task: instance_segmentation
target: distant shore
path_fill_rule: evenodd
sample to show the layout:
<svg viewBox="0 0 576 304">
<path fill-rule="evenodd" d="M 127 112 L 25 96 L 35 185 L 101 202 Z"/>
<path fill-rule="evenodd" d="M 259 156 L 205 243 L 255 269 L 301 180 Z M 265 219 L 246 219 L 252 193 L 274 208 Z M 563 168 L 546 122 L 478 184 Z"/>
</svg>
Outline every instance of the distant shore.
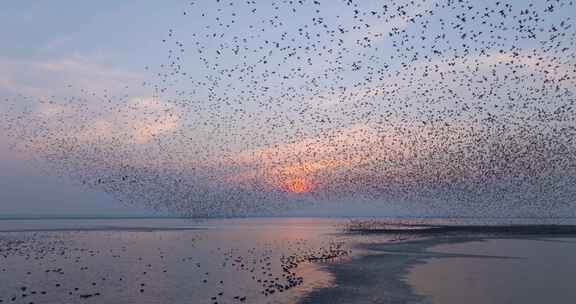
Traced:
<svg viewBox="0 0 576 304">
<path fill-rule="evenodd" d="M 507 236 L 512 235 L 576 235 L 576 225 L 546 224 L 547 225 L 537 224 L 519 224 L 515 225 L 409 225 L 397 226 L 393 228 L 365 227 L 351 227 L 347 228 L 347 232 L 361 234 L 406 234 L 429 235 L 466 234 L 495 234 Z"/>
</svg>

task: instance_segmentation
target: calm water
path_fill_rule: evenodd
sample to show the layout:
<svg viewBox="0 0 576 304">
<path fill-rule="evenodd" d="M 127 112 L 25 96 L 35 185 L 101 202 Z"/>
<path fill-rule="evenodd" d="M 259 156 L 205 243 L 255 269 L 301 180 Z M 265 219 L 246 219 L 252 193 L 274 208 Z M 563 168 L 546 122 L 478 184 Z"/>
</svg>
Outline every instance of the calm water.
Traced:
<svg viewBox="0 0 576 304">
<path fill-rule="evenodd" d="M 107 303 L 293 303 L 312 289 L 330 286 L 333 280 L 328 273 L 320 270 L 318 265 L 309 261 L 345 251 L 342 241 L 336 234 L 339 220 L 315 219 L 262 219 L 193 221 L 170 219 L 135 219 L 131 220 L 36 220 L 0 221 L 0 252 L 0 299 L 5 303 L 66 303 L 70 302 Z M 62 231 L 67 229 L 79 231 Z"/>
<path fill-rule="evenodd" d="M 497 304 L 512 303 L 534 304 L 539 303 L 576 303 L 576 290 L 573 285 L 576 274 L 576 238 L 545 238 L 535 239 L 522 238 L 518 239 L 494 239 L 456 244 L 435 245 L 430 251 L 442 253 L 476 255 L 478 257 L 446 257 L 431 259 L 427 263 L 416 265 L 407 278 L 416 292 L 429 297 L 433 303 L 445 304 L 468 303 L 472 304 L 491 303 Z"/>
<path fill-rule="evenodd" d="M 328 263 L 344 262 L 355 255 L 368 253 L 353 246 L 358 243 L 399 241 L 396 237 L 386 235 L 352 236 L 339 233 L 347 220 L 310 218 L 261 218 L 195 221 L 180 219 L 126 219 L 0 220 L 0 303 L 294 303 L 316 289 L 334 286 L 334 278 L 322 267 Z M 437 303 L 505 303 L 511 292 L 523 301 L 540 298 L 531 296 L 521 297 L 523 290 L 574 293 L 566 287 L 576 275 L 576 264 L 571 260 L 576 254 L 576 243 L 571 241 L 560 242 L 520 240 L 495 240 L 486 242 L 445 245 L 432 249 L 443 252 L 514 257 L 519 259 L 499 259 L 467 258 L 434 259 L 413 269 L 408 279 L 417 293 L 428 296 Z M 483 223 L 488 221 L 426 219 L 426 223 L 446 224 Z M 514 219 L 504 223 L 535 223 L 529 219 Z M 574 223 L 574 220 L 564 220 L 560 223 Z M 558 222 L 553 219 L 536 223 Z M 504 220 L 490 220 L 491 225 Z"/>
</svg>

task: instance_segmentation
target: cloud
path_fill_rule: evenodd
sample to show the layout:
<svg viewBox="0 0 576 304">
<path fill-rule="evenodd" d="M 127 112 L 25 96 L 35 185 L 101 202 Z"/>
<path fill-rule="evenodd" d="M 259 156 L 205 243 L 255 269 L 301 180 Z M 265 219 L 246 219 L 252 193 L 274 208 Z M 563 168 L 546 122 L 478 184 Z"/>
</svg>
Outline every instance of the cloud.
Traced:
<svg viewBox="0 0 576 304">
<path fill-rule="evenodd" d="M 545 85 L 571 89 L 576 88 L 576 83 L 568 77 L 574 68 L 574 60 L 569 57 L 560 62 L 557 58 L 542 53 L 535 49 L 526 49 L 515 52 L 501 52 L 494 50 L 483 54 L 473 53 L 466 56 L 455 57 L 446 55 L 440 56 L 432 60 L 421 59 L 411 63 L 409 68 L 402 68 L 391 71 L 382 77 L 378 82 L 358 88 L 353 88 L 342 94 L 332 94 L 328 91 L 321 95 L 312 97 L 304 100 L 313 108 L 322 111 L 326 111 L 337 106 L 343 107 L 358 104 L 379 97 L 378 105 L 387 103 L 380 98 L 389 97 L 397 100 L 402 99 L 419 100 L 423 98 L 446 101 L 456 97 L 465 102 L 470 102 L 489 95 L 484 93 L 492 92 L 493 101 L 499 101 L 498 97 L 507 96 L 508 92 L 526 93 L 522 86 L 526 86 L 527 81 L 514 80 L 513 77 L 522 77 L 540 81 Z M 504 75 L 513 80 L 507 82 L 506 86 L 498 85 L 504 82 Z M 473 90 L 466 86 L 462 79 L 474 84 Z M 427 103 L 411 103 L 421 108 L 430 105 Z M 444 89 L 450 89 L 453 95 L 446 93 Z M 440 103 L 437 105 L 446 105 L 449 103 Z M 475 66 L 475 70 L 470 69 Z"/>
<path fill-rule="evenodd" d="M 382 143 L 382 139 L 378 134 L 374 126 L 358 124 L 350 127 L 332 131 L 328 136 L 309 137 L 293 143 L 284 143 L 256 149 L 246 150 L 226 158 L 215 158 L 208 161 L 222 167 L 230 167 L 240 170 L 235 170 L 226 178 L 226 182 L 237 183 L 265 183 L 271 188 L 277 188 L 295 180 L 301 180 L 311 183 L 317 182 L 324 177 L 334 175 L 338 172 L 361 167 L 363 163 L 369 162 L 373 159 L 372 148 L 376 145 Z M 392 147 L 394 145 L 391 141 L 388 146 Z"/>
<path fill-rule="evenodd" d="M 70 114 L 74 113 L 75 109 L 70 109 L 62 105 L 50 105 L 50 107 L 41 107 L 38 114 L 44 116 L 65 116 L 69 117 L 66 124 L 78 126 L 79 132 L 76 132 L 74 128 L 67 134 L 60 134 L 59 136 L 65 138 L 72 138 L 81 143 L 108 143 L 114 141 L 121 141 L 119 143 L 127 146 L 132 145 L 139 145 L 149 143 L 154 137 L 174 131 L 179 127 L 180 116 L 173 105 L 161 101 L 155 98 L 149 97 L 136 97 L 130 99 L 125 103 L 109 108 L 111 109 L 100 113 L 90 120 L 86 121 L 75 121 Z"/>
<path fill-rule="evenodd" d="M 140 84 L 145 75 L 93 62 L 82 56 L 75 55 L 73 56 L 41 60 L 28 60 L 0 57 L 0 89 L 15 94 L 20 94 L 37 97 L 38 98 L 68 93 L 72 90 L 87 89 L 95 92 L 123 90 L 129 85 Z"/>
<path fill-rule="evenodd" d="M 96 167 L 103 164 L 114 166 L 125 164 L 141 167 L 150 167 L 157 163 L 158 159 L 154 159 L 149 149 L 157 148 L 153 140 L 169 135 L 180 127 L 181 116 L 173 105 L 151 97 L 130 98 L 126 103 L 103 106 L 97 104 L 98 111 L 86 112 L 85 104 L 48 102 L 42 101 L 30 111 L 6 113 L 13 120 L 3 121 L 2 125 L 6 124 L 6 132 L 11 138 L 7 140 L 23 156 L 30 159 L 49 160 L 53 163 L 65 162 L 67 167 Z"/>
<path fill-rule="evenodd" d="M 127 119 L 123 123 L 132 134 L 135 143 L 139 144 L 143 144 L 148 142 L 156 136 L 171 132 L 175 130 L 179 127 L 179 116 L 175 109 L 175 107 L 171 105 L 152 98 L 135 98 L 130 101 L 127 110 L 128 115 L 124 114 L 122 118 Z"/>
<path fill-rule="evenodd" d="M 173 105 L 151 97 L 146 97 L 144 89 L 140 84 L 145 75 L 93 62 L 83 56 L 70 56 L 43 60 L 23 60 L 0 57 L 0 94 L 14 95 L 17 100 L 8 108 L 8 104 L 0 105 L 0 110 L 6 113 L 14 111 L 12 119 L 25 115 L 16 123 L 21 124 L 18 138 L 34 139 L 25 143 L 21 140 L 16 146 L 26 146 L 25 150 L 31 149 L 40 153 L 50 151 L 50 146 L 63 140 L 72 145 L 107 144 L 120 144 L 124 150 L 131 149 L 130 145 L 139 145 L 146 144 L 156 137 L 173 131 L 178 128 L 180 117 Z M 23 113 L 18 113 L 22 107 L 28 109 Z"/>
</svg>

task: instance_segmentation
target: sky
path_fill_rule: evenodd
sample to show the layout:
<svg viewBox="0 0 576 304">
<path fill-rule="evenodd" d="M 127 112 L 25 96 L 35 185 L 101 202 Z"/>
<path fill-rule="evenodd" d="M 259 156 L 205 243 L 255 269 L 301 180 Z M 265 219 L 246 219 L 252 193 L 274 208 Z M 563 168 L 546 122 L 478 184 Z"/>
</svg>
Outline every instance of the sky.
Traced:
<svg viewBox="0 0 576 304">
<path fill-rule="evenodd" d="M 210 216 L 258 214 L 279 210 L 290 215 L 496 215 L 519 209 L 519 215 L 562 214 L 571 208 L 574 177 L 571 136 L 575 64 L 573 16 L 576 9 L 570 1 L 455 1 L 321 1 L 170 1 L 88 1 L 21 1 L 5 4 L 0 14 L 0 37 L 5 42 L 0 51 L 0 111 L 7 113 L 5 134 L 0 132 L 0 214 L 111 215 L 173 214 Z"/>
<path fill-rule="evenodd" d="M 0 50 L 0 95 L 7 96 L 18 93 L 40 96 L 62 93 L 65 86 L 70 84 L 104 89 L 117 87 L 117 82 L 135 81 L 144 77 L 144 67 L 158 50 L 158 38 L 164 34 L 164 29 L 157 24 L 169 24 L 174 13 L 180 13 L 179 3 L 164 5 L 156 1 L 102 1 L 94 2 L 60 1 L 53 2 L 37 1 L 17 1 L 4 5 L 0 13 L 0 37 L 6 42 Z M 150 214 L 141 208 L 123 206 L 104 193 L 79 187 L 67 178 L 54 176 L 31 163 L 28 157 L 11 151 L 5 134 L 0 134 L 0 214 L 26 215 L 47 214 L 91 215 Z"/>
</svg>

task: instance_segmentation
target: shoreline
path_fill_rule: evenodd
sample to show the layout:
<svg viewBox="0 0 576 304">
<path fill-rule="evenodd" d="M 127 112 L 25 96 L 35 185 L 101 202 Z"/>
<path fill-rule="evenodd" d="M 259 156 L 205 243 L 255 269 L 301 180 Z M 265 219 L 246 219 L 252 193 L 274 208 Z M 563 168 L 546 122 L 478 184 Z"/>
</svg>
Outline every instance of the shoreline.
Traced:
<svg viewBox="0 0 576 304">
<path fill-rule="evenodd" d="M 394 228 L 374 228 L 354 227 L 348 228 L 348 232 L 352 234 L 368 235 L 373 234 L 403 234 L 407 235 L 411 234 L 418 235 L 441 235 L 445 236 L 461 234 L 476 235 L 480 234 L 484 235 L 493 234 L 497 234 L 502 236 L 525 235 L 576 235 L 576 225 L 554 224 L 520 224 L 490 225 L 486 224 L 480 225 L 442 225 L 420 224 L 414 225 L 400 225 Z"/>
<path fill-rule="evenodd" d="M 366 252 L 345 262 L 332 264 L 321 264 L 322 268 L 333 276 L 335 284 L 333 287 L 315 290 L 299 301 L 300 304 L 326 303 L 432 303 L 429 297 L 417 294 L 407 279 L 414 266 L 427 263 L 433 258 L 475 258 L 498 259 L 516 259 L 516 257 L 432 252 L 428 250 L 438 245 L 448 245 L 482 241 L 493 239 L 515 239 L 530 240 L 546 238 L 563 237 L 568 235 L 542 234 L 528 234 L 514 235 L 478 235 L 460 236 L 454 235 L 432 236 L 428 235 L 421 239 L 384 243 L 358 244 L 358 248 Z"/>
<path fill-rule="evenodd" d="M 421 296 L 415 294 L 409 284 L 402 279 L 408 274 L 411 266 L 418 263 L 423 263 L 426 257 L 425 250 L 437 244 L 443 243 L 440 239 L 427 239 L 423 240 L 414 240 L 395 243 L 361 244 L 357 247 L 367 252 L 342 263 L 330 264 L 324 264 L 323 269 L 333 275 L 335 282 L 334 287 L 317 290 L 309 294 L 298 303 L 304 304 L 319 303 L 422 303 L 425 299 Z"/>
<path fill-rule="evenodd" d="M 306 231 L 318 237 L 340 236 L 348 249 L 352 248 L 354 253 L 341 260 L 325 261 L 332 259 L 330 255 L 319 258 L 306 258 L 304 264 L 312 267 L 295 268 L 297 272 L 306 272 L 304 281 L 300 287 L 283 294 L 275 293 L 274 298 L 283 303 L 408 303 L 432 303 L 432 294 L 426 288 L 429 282 L 435 283 L 438 274 L 445 273 L 444 269 L 452 269 L 457 259 L 482 259 L 488 263 L 500 263 L 504 268 L 521 260 L 520 255 L 498 251 L 485 252 L 472 250 L 464 251 L 450 251 L 436 250 L 436 246 L 446 245 L 450 246 L 475 242 L 489 242 L 493 240 L 551 241 L 555 238 L 576 238 L 575 225 L 517 225 L 485 226 L 463 225 L 458 226 L 420 225 L 415 229 L 411 226 L 400 226 L 390 229 L 344 232 L 331 229 L 311 229 L 303 222 Z M 220 234 L 235 231 L 244 226 L 215 226 L 223 229 L 213 229 L 204 227 L 168 226 L 163 227 L 138 225 L 130 226 L 117 226 L 107 223 L 97 226 L 45 228 L 29 229 L 23 228 L 0 231 L 0 242 L 3 234 L 7 236 L 12 232 L 91 232 L 98 231 L 121 232 L 194 231 Z M 424 288 L 410 280 L 410 276 L 420 267 L 433 264 L 432 260 L 444 260 L 447 265 L 433 271 L 431 278 L 421 277 Z M 460 290 L 466 294 L 463 289 L 451 290 L 453 284 L 443 286 L 445 294 L 451 295 Z M 291 221 L 282 224 L 276 223 L 277 232 L 281 233 Z M 252 224 L 258 229 L 245 232 L 261 231 L 262 225 L 257 221 Z M 467 273 L 456 266 L 451 278 L 446 274 L 447 279 L 454 278 L 454 272 Z M 244 295 L 255 297 L 258 292 Z M 441 279 L 435 287 L 444 283 Z M 275 233 L 268 236 L 276 239 Z M 269 289 L 268 284 L 262 288 Z"/>
</svg>

